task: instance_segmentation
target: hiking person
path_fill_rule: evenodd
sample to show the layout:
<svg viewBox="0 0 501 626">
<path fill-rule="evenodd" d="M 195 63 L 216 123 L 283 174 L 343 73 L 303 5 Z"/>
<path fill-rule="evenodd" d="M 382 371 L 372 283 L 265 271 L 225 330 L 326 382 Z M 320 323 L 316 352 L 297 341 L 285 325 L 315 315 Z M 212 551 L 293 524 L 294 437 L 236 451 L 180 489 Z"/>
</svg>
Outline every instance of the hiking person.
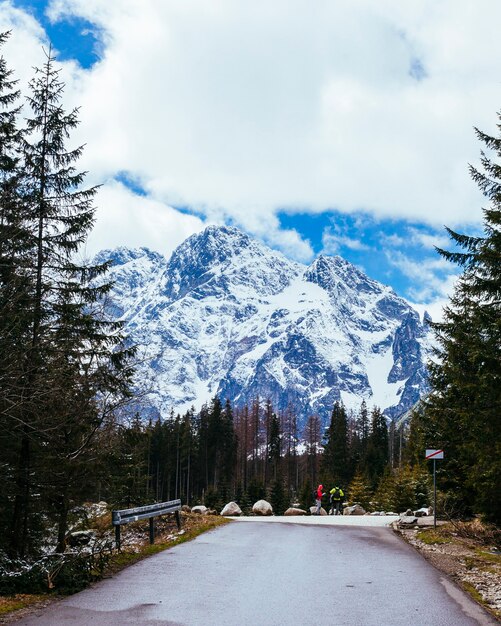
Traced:
<svg viewBox="0 0 501 626">
<path fill-rule="evenodd" d="M 314 514 L 316 515 L 320 515 L 321 511 L 322 497 L 326 495 L 323 492 L 323 485 L 319 484 L 315 493 L 315 499 L 316 509 Z"/>
<path fill-rule="evenodd" d="M 344 491 L 338 486 L 334 486 L 330 491 L 330 503 L 331 505 L 329 513 L 331 515 L 338 515 L 342 514 L 342 500 L 344 497 Z"/>
</svg>

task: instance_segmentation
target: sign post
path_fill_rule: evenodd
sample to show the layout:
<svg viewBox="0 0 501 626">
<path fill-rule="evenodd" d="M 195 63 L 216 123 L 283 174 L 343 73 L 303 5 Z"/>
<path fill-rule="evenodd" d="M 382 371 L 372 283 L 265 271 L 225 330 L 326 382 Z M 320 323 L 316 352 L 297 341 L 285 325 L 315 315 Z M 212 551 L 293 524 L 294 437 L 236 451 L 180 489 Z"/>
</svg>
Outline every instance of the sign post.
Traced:
<svg viewBox="0 0 501 626">
<path fill-rule="evenodd" d="M 426 449 L 425 456 L 426 460 L 433 459 L 433 478 L 434 496 L 433 501 L 434 523 L 434 529 L 436 529 L 436 459 L 444 459 L 444 451 L 441 449 Z"/>
</svg>

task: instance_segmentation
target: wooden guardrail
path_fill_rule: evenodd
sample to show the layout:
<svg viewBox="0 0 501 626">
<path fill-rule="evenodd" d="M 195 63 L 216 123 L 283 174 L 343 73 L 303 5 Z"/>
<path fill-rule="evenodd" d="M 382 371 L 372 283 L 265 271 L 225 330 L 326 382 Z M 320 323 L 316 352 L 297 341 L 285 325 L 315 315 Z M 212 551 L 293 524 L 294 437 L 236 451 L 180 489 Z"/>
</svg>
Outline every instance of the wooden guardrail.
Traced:
<svg viewBox="0 0 501 626">
<path fill-rule="evenodd" d="M 116 547 L 120 549 L 121 536 L 120 529 L 121 525 L 145 519 L 149 519 L 149 536 L 150 544 L 154 544 L 154 517 L 170 513 L 174 513 L 179 531 L 181 528 L 181 521 L 180 517 L 181 503 L 180 499 L 139 507 L 112 511 L 112 524 L 115 528 L 115 535 Z"/>
</svg>

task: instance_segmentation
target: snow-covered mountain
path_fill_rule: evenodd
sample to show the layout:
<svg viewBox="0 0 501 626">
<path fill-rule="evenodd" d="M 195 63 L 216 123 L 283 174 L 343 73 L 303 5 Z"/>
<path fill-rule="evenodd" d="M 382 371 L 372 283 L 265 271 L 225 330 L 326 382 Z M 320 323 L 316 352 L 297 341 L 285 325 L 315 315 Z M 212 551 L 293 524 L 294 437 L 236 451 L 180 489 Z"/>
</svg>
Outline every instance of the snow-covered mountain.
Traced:
<svg viewBox="0 0 501 626">
<path fill-rule="evenodd" d="M 177 248 L 169 261 L 148 249 L 119 249 L 100 253 L 99 260 L 112 259 L 111 279 L 116 283 L 111 295 L 110 310 L 115 317 L 123 319 L 132 341 L 140 346 L 141 359 L 138 366 L 136 388 L 141 398 L 143 415 L 167 417 L 172 408 L 179 412 L 193 405 L 198 408 L 217 393 L 239 404 L 251 403 L 254 398 L 271 399 L 276 410 L 285 409 L 291 402 L 302 420 L 316 412 L 326 421 L 336 400 L 342 400 L 348 408 L 358 409 L 362 400 L 382 408 L 388 417 L 395 418 L 405 412 L 426 390 L 425 362 L 430 350 L 430 333 L 416 311 L 390 288 L 369 278 L 353 265 L 339 257 L 320 256 L 309 267 L 293 262 L 234 228 L 210 226 L 200 234 L 193 235 Z"/>
</svg>

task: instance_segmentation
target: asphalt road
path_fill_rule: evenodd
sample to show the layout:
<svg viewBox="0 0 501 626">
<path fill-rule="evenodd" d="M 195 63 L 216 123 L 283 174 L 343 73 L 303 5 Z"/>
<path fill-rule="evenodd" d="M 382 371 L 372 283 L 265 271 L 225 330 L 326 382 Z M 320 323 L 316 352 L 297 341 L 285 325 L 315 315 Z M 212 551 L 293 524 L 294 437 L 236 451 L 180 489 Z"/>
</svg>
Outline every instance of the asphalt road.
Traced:
<svg viewBox="0 0 501 626">
<path fill-rule="evenodd" d="M 232 523 L 131 566 L 122 572 L 17 623 L 53 626 L 66 625 L 107 625 L 111 624 L 208 626 L 316 624 L 362 626 L 399 626 L 403 624 L 420 624 L 428 626 L 459 626 L 498 623 L 424 560 L 416 551 L 401 540 L 387 527 L 355 527 L 336 525 L 306 525 L 256 522 Z"/>
</svg>

